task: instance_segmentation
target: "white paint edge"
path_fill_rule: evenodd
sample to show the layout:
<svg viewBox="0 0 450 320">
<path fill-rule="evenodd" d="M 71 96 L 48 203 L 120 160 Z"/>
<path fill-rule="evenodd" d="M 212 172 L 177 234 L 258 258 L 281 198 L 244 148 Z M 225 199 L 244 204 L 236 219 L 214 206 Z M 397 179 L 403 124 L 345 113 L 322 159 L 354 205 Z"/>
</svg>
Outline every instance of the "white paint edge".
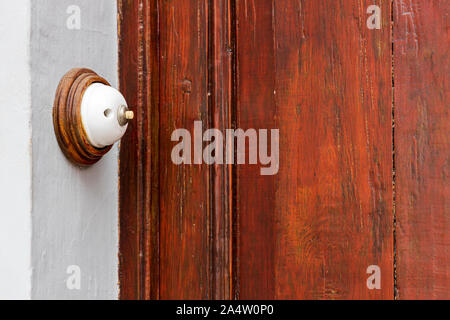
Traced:
<svg viewBox="0 0 450 320">
<path fill-rule="evenodd" d="M 31 299 L 31 245 L 32 175 L 32 156 L 31 141 L 32 137 L 31 118 L 31 89 L 30 48 L 31 0 L 16 0 L 14 1 L 0 1 L 0 38 L 2 42 L 2 48 L 0 52 L 0 171 L 0 299 Z"/>
</svg>

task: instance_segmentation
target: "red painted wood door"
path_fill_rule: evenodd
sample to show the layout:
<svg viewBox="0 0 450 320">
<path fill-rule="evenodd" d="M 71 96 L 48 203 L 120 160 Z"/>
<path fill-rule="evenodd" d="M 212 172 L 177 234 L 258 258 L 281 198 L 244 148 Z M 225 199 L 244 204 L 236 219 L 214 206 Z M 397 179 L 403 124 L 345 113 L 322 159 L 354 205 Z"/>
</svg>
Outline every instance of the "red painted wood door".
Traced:
<svg viewBox="0 0 450 320">
<path fill-rule="evenodd" d="M 120 282 L 122 299 L 354 299 L 449 298 L 448 251 L 449 199 L 448 178 L 448 83 L 447 79 L 448 39 L 445 1 L 376 1 L 210 0 L 120 0 L 119 7 L 120 87 L 138 117 L 120 145 Z M 174 129 L 185 129 L 194 136 L 196 120 L 204 130 L 214 128 L 224 133 L 229 129 L 279 130 L 279 167 L 274 175 L 261 175 L 261 164 L 249 164 L 251 155 L 246 154 L 246 164 L 175 164 L 171 157 L 176 142 L 171 140 Z M 374 28 L 368 25 L 373 14 L 378 14 L 380 24 Z M 235 162 L 240 155 L 233 153 Z"/>
</svg>

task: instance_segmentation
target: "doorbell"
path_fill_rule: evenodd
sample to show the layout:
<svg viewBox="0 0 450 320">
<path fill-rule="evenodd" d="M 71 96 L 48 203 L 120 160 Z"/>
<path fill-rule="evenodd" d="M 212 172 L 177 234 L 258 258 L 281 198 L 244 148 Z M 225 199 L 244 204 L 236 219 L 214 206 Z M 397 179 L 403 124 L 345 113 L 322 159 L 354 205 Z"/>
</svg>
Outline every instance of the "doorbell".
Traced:
<svg viewBox="0 0 450 320">
<path fill-rule="evenodd" d="M 121 139 L 127 129 L 129 121 L 134 118 L 133 112 L 129 110 L 125 99 L 121 93 L 110 85 L 107 81 L 90 69 L 76 68 L 66 73 L 61 80 L 56 92 L 53 110 L 53 120 L 55 133 L 60 147 L 67 158 L 74 163 L 81 166 L 87 166 L 95 163 L 110 150 L 113 144 Z"/>
</svg>

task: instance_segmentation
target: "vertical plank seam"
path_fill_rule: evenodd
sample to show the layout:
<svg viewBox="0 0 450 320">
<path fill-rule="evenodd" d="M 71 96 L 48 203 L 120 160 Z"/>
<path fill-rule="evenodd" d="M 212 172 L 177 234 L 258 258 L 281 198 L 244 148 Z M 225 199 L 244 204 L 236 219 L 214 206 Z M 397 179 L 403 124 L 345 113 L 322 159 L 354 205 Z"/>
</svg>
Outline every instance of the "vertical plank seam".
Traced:
<svg viewBox="0 0 450 320">
<path fill-rule="evenodd" d="M 231 249 L 232 253 L 231 258 L 232 287 L 231 291 L 232 299 L 239 299 L 240 295 L 239 258 L 239 213 L 237 209 L 237 188 L 238 184 L 237 175 L 237 167 L 233 164 L 231 167 L 231 213 L 231 237 L 232 245 Z M 231 62 L 231 104 L 230 109 L 231 129 L 236 129 L 237 125 L 237 88 L 238 84 L 237 71 L 237 31 L 238 27 L 237 14 L 237 0 L 230 0 L 230 32 L 232 57 Z M 237 157 L 237 151 L 235 147 L 233 156 L 235 164 Z"/>
<path fill-rule="evenodd" d="M 396 166 L 395 168 L 396 163 L 395 132 L 395 94 L 394 52 L 394 26 L 395 28 L 394 19 L 394 0 L 391 0 L 390 21 L 391 22 L 390 27 L 391 55 L 391 61 L 392 95 L 391 117 L 392 119 L 392 186 L 392 194 L 393 230 L 393 284 L 394 300 L 398 300 L 397 279 L 397 250 L 396 227 Z"/>
<path fill-rule="evenodd" d="M 208 187 L 209 199 L 208 226 L 209 230 L 208 235 L 209 255 L 208 259 L 209 265 L 208 273 L 209 293 L 210 298 L 215 299 L 217 294 L 216 291 L 217 270 L 216 259 L 216 244 L 218 240 L 217 237 L 215 225 L 216 219 L 215 201 L 216 196 L 215 189 L 215 166 L 208 166 L 208 177 L 209 189 Z M 208 130 L 214 126 L 214 116 L 217 111 L 215 107 L 215 99 L 216 93 L 214 89 L 215 78 L 214 77 L 215 73 L 214 56 L 214 0 L 207 0 L 206 4 L 207 12 L 207 94 L 207 109 L 206 126 Z"/>
<path fill-rule="evenodd" d="M 156 39 L 157 39 L 156 55 L 158 70 L 158 102 L 157 106 L 158 113 L 157 117 L 158 125 L 158 138 L 158 146 L 157 165 L 158 163 L 157 172 L 158 186 L 157 190 L 158 204 L 158 228 L 157 232 L 158 244 L 158 250 L 157 254 L 158 260 L 158 289 L 157 294 L 155 298 L 159 300 L 161 293 L 161 283 L 160 279 L 161 271 L 161 234 L 160 230 L 161 222 L 161 191 L 160 193 L 161 179 L 160 171 L 161 155 L 160 149 L 161 143 L 161 136 L 160 132 L 161 128 L 161 87 L 160 83 L 162 74 L 161 73 L 161 52 L 160 35 L 161 29 L 160 24 L 161 20 L 160 15 L 160 4 L 158 0 L 153 0 L 155 1 L 156 23 L 157 30 L 152 31 L 157 33 Z"/>
<path fill-rule="evenodd" d="M 138 137 L 137 141 L 138 145 L 138 155 L 137 159 L 138 171 L 137 173 L 138 177 L 137 182 L 138 180 L 137 192 L 138 190 L 137 213 L 138 228 L 137 232 L 138 236 L 139 260 L 137 265 L 138 267 L 138 286 L 137 290 L 139 299 L 142 300 L 144 297 L 143 292 L 145 292 L 145 263 L 143 254 L 144 246 L 144 229 L 143 227 L 145 222 L 144 218 L 145 214 L 142 207 L 143 193 L 143 187 L 142 183 L 145 183 L 142 173 L 143 171 L 141 158 L 144 150 L 143 149 L 143 123 L 142 123 L 144 114 L 143 105 L 143 88 L 142 83 L 143 79 L 142 75 L 143 67 L 143 43 L 144 39 L 143 32 L 144 25 L 143 18 L 143 0 L 140 0 L 138 4 L 138 54 L 137 65 L 138 87 L 138 106 L 137 104 L 138 112 L 138 126 L 137 130 Z"/>
</svg>

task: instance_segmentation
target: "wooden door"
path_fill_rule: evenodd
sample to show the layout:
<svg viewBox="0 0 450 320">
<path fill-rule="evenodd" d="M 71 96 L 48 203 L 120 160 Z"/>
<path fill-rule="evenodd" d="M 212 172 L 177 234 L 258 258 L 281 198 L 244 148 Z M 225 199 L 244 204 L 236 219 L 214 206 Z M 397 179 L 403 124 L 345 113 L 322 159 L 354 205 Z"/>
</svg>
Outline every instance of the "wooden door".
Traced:
<svg viewBox="0 0 450 320">
<path fill-rule="evenodd" d="M 448 83 L 447 79 L 448 39 L 445 0 L 417 1 L 346 0 L 342 1 L 246 0 L 120 0 L 119 5 L 120 87 L 138 117 L 120 145 L 120 283 L 122 299 L 356 299 L 449 298 L 448 246 L 449 204 L 448 172 L 449 154 Z M 252 164 L 174 164 L 170 156 L 176 142 L 171 141 L 172 132 L 180 127 L 194 133 L 194 121 L 201 121 L 203 129 L 279 129 L 279 169 L 274 175 L 261 175 L 260 166 Z M 367 20 L 379 7 L 380 28 L 369 28 Z M 374 288 L 367 283 L 373 269 L 379 271 L 380 284 Z"/>
</svg>

